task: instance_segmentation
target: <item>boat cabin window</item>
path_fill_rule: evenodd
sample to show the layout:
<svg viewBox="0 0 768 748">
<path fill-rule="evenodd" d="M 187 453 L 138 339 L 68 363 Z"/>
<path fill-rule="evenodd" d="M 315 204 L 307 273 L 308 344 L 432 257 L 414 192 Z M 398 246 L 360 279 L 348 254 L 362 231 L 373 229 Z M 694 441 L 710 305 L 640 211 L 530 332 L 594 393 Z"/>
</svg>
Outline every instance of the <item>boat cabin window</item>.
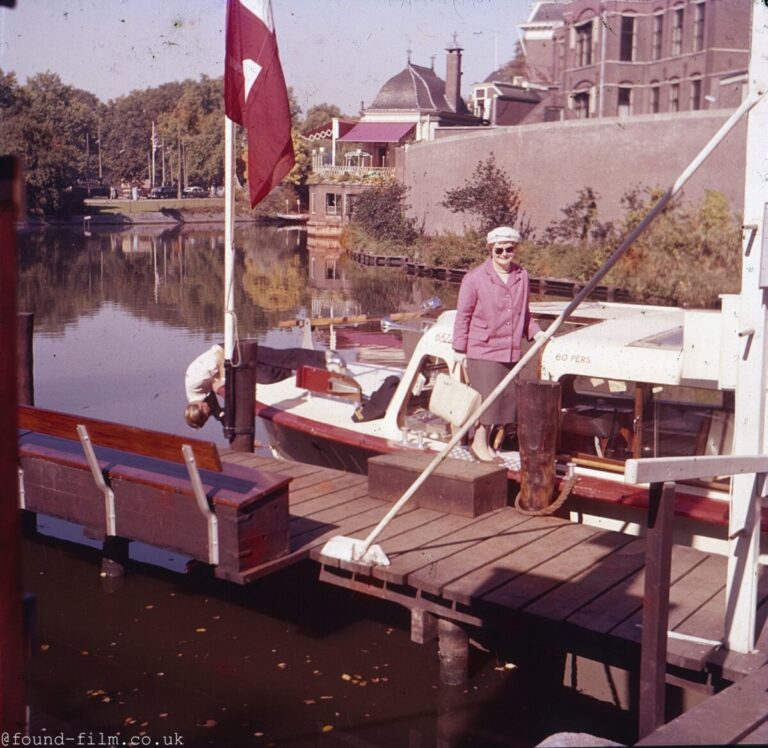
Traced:
<svg viewBox="0 0 768 748">
<path fill-rule="evenodd" d="M 689 456 L 711 454 L 728 454 L 731 450 L 734 406 L 732 393 L 699 387 L 647 384 L 593 377 L 570 376 L 561 378 L 562 394 L 561 450 L 577 458 L 581 455 L 620 463 L 631 457 Z"/>
<path fill-rule="evenodd" d="M 421 431 L 431 438 L 447 440 L 451 435 L 450 426 L 448 422 L 429 411 L 428 406 L 437 375 L 441 373 L 449 373 L 448 365 L 445 360 L 434 356 L 424 356 L 419 363 L 402 407 L 398 416 L 398 424 L 400 428 L 406 427 L 413 431 Z"/>
</svg>

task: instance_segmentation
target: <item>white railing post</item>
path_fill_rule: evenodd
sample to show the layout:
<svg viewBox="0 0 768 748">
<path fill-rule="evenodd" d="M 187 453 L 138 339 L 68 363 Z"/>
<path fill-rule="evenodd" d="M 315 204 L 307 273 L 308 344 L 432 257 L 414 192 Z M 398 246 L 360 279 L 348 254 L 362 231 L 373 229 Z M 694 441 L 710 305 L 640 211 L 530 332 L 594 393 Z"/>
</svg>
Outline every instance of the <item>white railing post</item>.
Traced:
<svg viewBox="0 0 768 748">
<path fill-rule="evenodd" d="M 768 151 L 764 134 L 768 131 L 768 101 L 764 97 L 751 111 L 748 118 L 744 208 L 745 235 L 743 240 L 742 277 L 739 317 L 739 358 L 737 371 L 733 453 L 738 454 L 763 454 L 765 449 L 766 342 L 767 312 L 764 298 L 768 283 L 768 249 L 765 245 L 764 221 L 768 199 Z M 755 642 L 761 499 L 756 476 L 746 474 L 732 477 L 729 522 L 730 543 L 726 592 L 725 641 L 730 649 L 741 652 L 753 650 Z M 768 84 L 768 7 L 758 1 L 752 4 L 752 27 L 749 78 L 750 95 L 757 92 Z"/>
</svg>

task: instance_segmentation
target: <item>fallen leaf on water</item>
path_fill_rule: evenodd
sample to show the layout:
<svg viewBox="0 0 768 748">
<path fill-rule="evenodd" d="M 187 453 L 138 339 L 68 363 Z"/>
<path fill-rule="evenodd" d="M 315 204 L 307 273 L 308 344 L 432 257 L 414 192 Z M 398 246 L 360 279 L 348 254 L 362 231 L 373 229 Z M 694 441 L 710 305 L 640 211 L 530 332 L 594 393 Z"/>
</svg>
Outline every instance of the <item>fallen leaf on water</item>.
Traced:
<svg viewBox="0 0 768 748">
<path fill-rule="evenodd" d="M 128 726 L 136 723 L 136 719 L 132 717 L 126 717 L 123 721 L 123 726 Z"/>
<path fill-rule="evenodd" d="M 201 720 L 196 723 L 198 727 L 208 728 L 212 728 L 217 725 L 217 721 L 212 719 L 208 719 L 206 720 Z"/>
<path fill-rule="evenodd" d="M 82 656 L 89 656 L 89 654 L 90 654 L 88 650 L 82 650 L 81 653 Z"/>
<path fill-rule="evenodd" d="M 287 664 L 285 662 L 281 662 L 277 664 L 277 667 L 280 669 L 285 669 L 287 668 Z"/>
<path fill-rule="evenodd" d="M 202 633 L 207 632 L 207 629 L 203 627 L 199 627 L 195 629 L 196 633 Z"/>
<path fill-rule="evenodd" d="M 40 650 L 46 652 L 44 651 L 48 651 L 50 649 L 50 645 L 45 643 L 40 645 Z"/>
<path fill-rule="evenodd" d="M 322 675 L 322 673 L 321 671 L 316 669 L 312 671 L 312 674 L 317 676 Z"/>
<path fill-rule="evenodd" d="M 154 605 L 152 604 L 148 604 L 144 606 L 146 610 L 150 610 L 154 609 Z"/>
<path fill-rule="evenodd" d="M 165 712 L 158 714 L 158 717 L 161 718 L 166 718 L 168 717 L 168 713 L 166 712 Z"/>
<path fill-rule="evenodd" d="M 333 730 L 333 725 L 327 724 L 322 726 L 322 731 L 323 733 L 327 733 Z"/>
<path fill-rule="evenodd" d="M 352 680 L 352 676 L 346 673 L 344 673 L 341 675 L 341 679 L 345 681 L 350 681 Z"/>
<path fill-rule="evenodd" d="M 306 699 L 302 702 L 306 705 L 312 705 L 316 704 L 316 701 L 313 699 Z"/>
<path fill-rule="evenodd" d="M 105 696 L 101 699 L 102 703 L 111 703 L 111 697 L 107 696 Z"/>
<path fill-rule="evenodd" d="M 265 734 L 263 732 L 258 731 L 253 733 L 253 735 L 256 737 L 261 737 Z"/>
</svg>

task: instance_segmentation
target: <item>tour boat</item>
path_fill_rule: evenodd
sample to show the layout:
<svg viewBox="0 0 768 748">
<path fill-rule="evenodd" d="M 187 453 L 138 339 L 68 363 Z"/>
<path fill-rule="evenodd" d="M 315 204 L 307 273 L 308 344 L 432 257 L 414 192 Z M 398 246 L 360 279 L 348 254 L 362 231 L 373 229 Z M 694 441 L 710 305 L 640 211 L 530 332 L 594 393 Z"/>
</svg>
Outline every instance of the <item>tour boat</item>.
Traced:
<svg viewBox="0 0 768 748">
<path fill-rule="evenodd" d="M 725 326 L 736 324 L 736 297 L 723 297 L 723 310 L 685 310 L 681 308 L 585 301 L 544 347 L 537 363 L 532 362 L 522 376 L 561 383 L 561 411 L 556 467 L 557 483 L 575 474 L 576 481 L 566 506 L 574 519 L 607 527 L 638 528 L 646 521 L 642 512 L 647 505 L 647 487 L 624 483 L 624 463 L 628 458 L 730 454 L 733 432 L 736 355 L 720 342 L 738 339 Z M 440 451 L 451 438 L 451 425 L 431 396 L 439 375 L 460 376 L 451 342 L 455 311 L 444 311 L 434 322 L 420 322 L 425 328 L 405 365 L 349 361 L 347 377 L 299 372 L 297 377 L 257 388 L 257 414 L 264 422 L 273 453 L 288 459 L 363 473 L 369 457 L 404 450 Z M 681 525 L 681 531 L 698 535 L 703 526 L 722 541 L 728 509 L 728 478 L 709 478 L 678 486 L 677 508 L 695 527 Z M 357 421 L 362 404 L 373 402 L 374 393 L 386 391 L 388 383 L 393 391 L 381 418 Z M 502 447 L 500 453 L 514 494 L 520 478 L 520 452 Z M 531 311 L 543 327 L 562 312 L 564 302 L 532 303 Z M 467 447 L 458 445 L 448 457 L 469 461 L 474 459 Z"/>
</svg>

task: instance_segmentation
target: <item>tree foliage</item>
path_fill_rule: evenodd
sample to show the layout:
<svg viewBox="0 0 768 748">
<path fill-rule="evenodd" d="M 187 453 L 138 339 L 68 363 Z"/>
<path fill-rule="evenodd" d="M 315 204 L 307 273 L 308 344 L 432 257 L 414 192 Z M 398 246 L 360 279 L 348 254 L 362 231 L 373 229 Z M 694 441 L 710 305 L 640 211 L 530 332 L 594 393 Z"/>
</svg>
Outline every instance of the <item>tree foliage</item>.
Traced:
<svg viewBox="0 0 768 748">
<path fill-rule="evenodd" d="M 408 207 L 405 201 L 408 188 L 400 182 L 390 181 L 367 189 L 355 197 L 352 218 L 370 236 L 376 240 L 391 241 L 404 245 L 411 245 L 419 235 L 414 218 L 407 217 L 406 212 Z"/>
<path fill-rule="evenodd" d="M 614 234 L 613 222 L 601 223 L 598 219 L 598 203 L 599 195 L 592 188 L 587 186 L 580 190 L 576 200 L 560 210 L 564 217 L 558 221 L 552 222 L 545 231 L 544 240 L 554 243 L 563 242 L 574 242 L 605 241 Z"/>
<path fill-rule="evenodd" d="M 90 144 L 97 141 L 97 124 L 101 107 L 97 99 L 93 95 L 62 83 L 58 75 L 44 72 L 31 77 L 25 86 L 19 86 L 14 75 L 0 72 L 0 115 L 3 125 L 0 135 L 0 146 L 3 152 L 15 153 L 23 157 L 29 210 L 34 213 L 58 214 L 69 208 L 65 189 L 90 176 L 94 167 L 94 157 Z"/>
<path fill-rule="evenodd" d="M 479 231 L 486 232 L 497 226 L 505 225 L 518 227 L 524 237 L 530 236 L 531 230 L 521 211 L 521 203 L 518 190 L 514 188 L 508 174 L 496 164 L 495 157 L 492 152 L 486 160 L 478 163 L 472 175 L 463 186 L 446 190 L 445 199 L 440 204 L 455 213 L 467 213 L 477 218 Z"/>
<path fill-rule="evenodd" d="M 308 108 L 306 116 L 300 128 L 300 133 L 305 134 L 315 128 L 325 124 L 335 117 L 339 118 L 343 116 L 338 106 L 326 103 L 322 103 Z"/>
</svg>

